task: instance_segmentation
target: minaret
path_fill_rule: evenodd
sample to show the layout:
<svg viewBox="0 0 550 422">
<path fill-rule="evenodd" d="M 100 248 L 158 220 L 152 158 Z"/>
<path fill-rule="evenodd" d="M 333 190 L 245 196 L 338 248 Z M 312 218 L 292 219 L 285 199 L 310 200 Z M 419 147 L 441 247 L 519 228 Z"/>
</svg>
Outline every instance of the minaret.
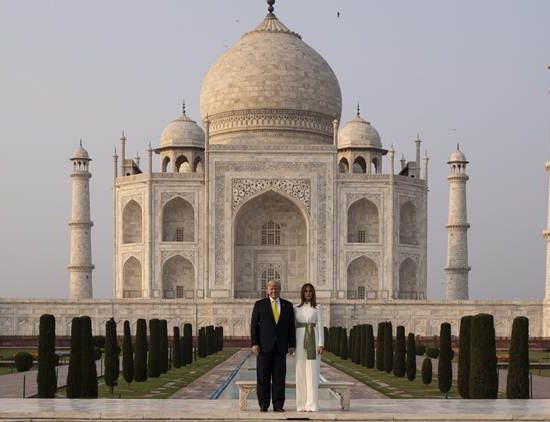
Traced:
<svg viewBox="0 0 550 422">
<path fill-rule="evenodd" d="M 545 300 L 550 300 L 550 161 L 545 162 L 545 169 L 549 176 L 548 197 L 547 223 L 547 228 L 543 232 L 543 236 L 546 242 L 546 263 L 545 286 Z"/>
<path fill-rule="evenodd" d="M 87 299 L 92 298 L 92 271 L 95 267 L 92 264 L 91 241 L 91 228 L 93 224 L 90 218 L 90 207 L 89 180 L 91 177 L 89 170 L 89 163 L 91 160 L 87 152 L 82 146 L 82 141 L 70 160 L 73 164 L 73 171 L 71 175 L 72 183 L 72 215 L 69 223 L 71 239 L 70 240 L 70 263 L 68 267 L 70 278 L 70 299 Z"/>
<path fill-rule="evenodd" d="M 468 254 L 467 231 L 470 226 L 467 221 L 466 190 L 466 183 L 469 178 L 465 172 L 468 162 L 465 156 L 459 149 L 459 145 L 457 143 L 457 150 L 453 152 L 448 163 L 451 168 L 451 172 L 448 177 L 449 185 L 449 212 L 448 223 L 446 226 L 448 234 L 447 253 L 447 258 L 445 270 L 446 286 L 445 300 L 468 300 L 468 275 L 470 268 L 468 265 Z"/>
</svg>

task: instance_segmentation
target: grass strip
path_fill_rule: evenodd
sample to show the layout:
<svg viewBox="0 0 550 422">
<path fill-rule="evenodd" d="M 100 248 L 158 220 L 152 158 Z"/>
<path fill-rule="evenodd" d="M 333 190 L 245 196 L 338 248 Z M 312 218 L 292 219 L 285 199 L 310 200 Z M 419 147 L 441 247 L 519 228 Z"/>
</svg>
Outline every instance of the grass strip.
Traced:
<svg viewBox="0 0 550 422">
<path fill-rule="evenodd" d="M 236 348 L 227 348 L 217 353 L 201 358 L 189 365 L 179 368 L 173 368 L 166 373 L 157 378 L 149 378 L 144 382 L 134 382 L 127 384 L 124 380 L 121 373 L 118 380 L 119 385 L 114 387 L 114 394 L 111 394 L 109 387 L 105 385 L 103 377 L 98 378 L 99 386 L 99 398 L 120 398 L 137 399 L 141 398 L 154 399 L 166 399 L 182 388 L 186 386 L 235 354 L 240 349 Z M 65 388 L 58 390 L 57 397 L 66 397 Z"/>
<path fill-rule="evenodd" d="M 395 377 L 393 374 L 378 370 L 374 368 L 370 369 L 354 363 L 349 360 L 343 360 L 330 352 L 326 352 L 321 356 L 324 362 L 345 373 L 390 398 L 397 399 L 416 399 L 421 398 L 440 399 L 445 397 L 438 389 L 437 377 L 434 375 L 432 383 L 428 385 L 423 385 L 419 371 L 417 375 L 414 381 L 409 381 L 406 377 L 402 378 Z M 448 398 L 460 398 L 457 389 L 456 383 L 453 379 L 453 384 L 448 394 Z"/>
</svg>

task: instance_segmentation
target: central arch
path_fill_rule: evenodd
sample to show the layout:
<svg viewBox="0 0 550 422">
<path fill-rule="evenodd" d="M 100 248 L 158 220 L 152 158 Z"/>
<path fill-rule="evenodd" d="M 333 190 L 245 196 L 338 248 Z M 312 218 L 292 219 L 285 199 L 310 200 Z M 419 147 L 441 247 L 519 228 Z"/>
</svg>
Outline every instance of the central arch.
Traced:
<svg viewBox="0 0 550 422">
<path fill-rule="evenodd" d="M 265 281 L 266 274 L 276 274 L 279 279 L 285 295 L 298 295 L 301 285 L 308 281 L 308 226 L 309 228 L 307 213 L 301 204 L 283 194 L 270 190 L 252 198 L 242 205 L 236 214 L 234 221 L 233 268 L 234 294 L 235 298 L 256 298 L 265 296 L 265 290 L 262 285 Z"/>
</svg>

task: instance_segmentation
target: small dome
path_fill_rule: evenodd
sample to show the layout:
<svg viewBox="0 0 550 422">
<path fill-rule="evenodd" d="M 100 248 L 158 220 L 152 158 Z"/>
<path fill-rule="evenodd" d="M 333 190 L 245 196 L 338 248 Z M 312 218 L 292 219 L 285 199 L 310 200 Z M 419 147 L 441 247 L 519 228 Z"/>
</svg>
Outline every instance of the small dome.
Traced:
<svg viewBox="0 0 550 422">
<path fill-rule="evenodd" d="M 205 140 L 204 130 L 199 126 L 183 112 L 179 117 L 167 125 L 162 132 L 160 140 L 160 148 L 171 147 L 191 147 L 204 148 Z"/>
<path fill-rule="evenodd" d="M 380 136 L 378 132 L 371 124 L 359 115 L 357 115 L 354 119 L 346 123 L 344 127 L 339 131 L 338 142 L 338 149 L 349 148 L 373 148 L 382 149 L 382 144 Z"/>
<path fill-rule="evenodd" d="M 449 163 L 455 162 L 459 162 L 468 163 L 468 162 L 463 152 L 458 149 L 452 153 L 448 162 Z"/>
<path fill-rule="evenodd" d="M 88 152 L 82 146 L 82 144 L 80 144 L 80 145 L 75 151 L 73 154 L 71 159 L 77 159 L 86 160 L 90 160 Z"/>
</svg>

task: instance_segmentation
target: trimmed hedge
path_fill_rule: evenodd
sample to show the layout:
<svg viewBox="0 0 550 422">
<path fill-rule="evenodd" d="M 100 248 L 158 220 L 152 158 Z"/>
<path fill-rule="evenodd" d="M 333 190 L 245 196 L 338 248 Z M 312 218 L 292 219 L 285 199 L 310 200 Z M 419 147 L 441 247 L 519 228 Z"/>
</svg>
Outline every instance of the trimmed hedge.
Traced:
<svg viewBox="0 0 550 422">
<path fill-rule="evenodd" d="M 436 359 L 439 357 L 439 348 L 437 348 L 427 347 L 425 353 L 426 356 L 431 358 Z"/>
<path fill-rule="evenodd" d="M 375 360 L 375 349 L 374 342 L 373 327 L 371 324 L 367 324 L 365 329 L 366 333 L 366 338 L 365 361 L 365 366 L 368 368 L 374 368 Z"/>
<path fill-rule="evenodd" d="M 19 352 L 15 354 L 14 359 L 14 363 L 15 369 L 19 372 L 25 372 L 31 369 L 33 364 L 33 358 L 31 354 L 27 352 Z"/>
<path fill-rule="evenodd" d="M 183 333 L 184 339 L 182 343 L 183 351 L 183 358 L 182 365 L 191 364 L 193 361 L 193 343 L 192 324 L 186 323 L 183 328 Z"/>
<path fill-rule="evenodd" d="M 40 316 L 39 327 L 38 362 L 38 372 L 37 376 L 38 392 L 38 398 L 54 398 L 57 390 L 57 379 L 55 367 L 57 360 L 57 356 L 55 353 L 55 316 L 48 314 L 44 314 Z"/>
<path fill-rule="evenodd" d="M 159 377 L 161 373 L 160 360 L 160 319 L 154 318 L 149 321 L 149 343 L 148 364 L 147 368 L 149 377 L 154 378 Z"/>
<path fill-rule="evenodd" d="M 423 356 L 426 352 L 426 348 L 424 345 L 420 344 L 419 344 L 415 346 L 415 354 L 418 356 Z"/>
<path fill-rule="evenodd" d="M 529 321 L 527 317 L 519 316 L 513 320 L 511 339 L 509 351 L 509 362 L 507 379 L 506 394 L 508 399 L 529 399 L 529 349 L 528 345 L 529 333 Z"/>
<path fill-rule="evenodd" d="M 342 328 L 342 332 L 340 338 L 340 358 L 346 361 L 349 357 L 348 352 L 348 341 L 346 328 Z"/>
<path fill-rule="evenodd" d="M 458 362 L 457 385 L 460 396 L 465 399 L 469 399 L 470 397 L 469 391 L 470 365 L 470 354 L 471 332 L 471 326 L 472 316 L 463 316 L 461 319 L 459 337 L 459 353 Z"/>
<path fill-rule="evenodd" d="M 377 329 L 376 346 L 376 369 L 384 372 L 384 342 L 385 322 L 380 322 Z"/>
<path fill-rule="evenodd" d="M 159 355 L 160 373 L 162 374 L 168 372 L 169 351 L 168 344 L 168 334 L 167 321 L 164 319 L 160 320 L 159 345 Z"/>
<path fill-rule="evenodd" d="M 495 333 L 493 315 L 481 313 L 474 316 L 471 323 L 471 340 L 470 344 L 471 356 L 469 390 L 471 399 L 496 399 L 498 392 L 498 382 Z"/>
<path fill-rule="evenodd" d="M 440 350 L 438 362 L 438 388 L 446 397 L 452 385 L 452 357 L 451 334 L 451 328 L 450 324 L 445 322 L 441 324 L 440 331 L 440 337 L 439 350 Z"/>
<path fill-rule="evenodd" d="M 393 331 L 392 324 L 389 320 L 385 325 L 384 336 L 384 369 L 386 373 L 391 373 L 393 368 Z"/>
<path fill-rule="evenodd" d="M 427 385 L 431 384 L 432 380 L 432 365 L 431 358 L 427 357 L 423 360 L 423 361 L 421 369 L 422 380 L 423 384 Z"/>
<path fill-rule="evenodd" d="M 406 372 L 406 355 L 405 334 L 405 330 L 404 326 L 396 326 L 396 333 L 395 348 L 393 364 L 393 374 L 397 377 L 404 377 Z"/>
<path fill-rule="evenodd" d="M 82 357 L 82 342 L 81 338 L 82 334 L 82 326 L 80 317 L 73 317 L 71 325 L 71 340 L 70 338 L 71 345 L 69 363 L 66 384 L 66 398 L 79 398 L 80 396 L 82 369 L 81 361 Z"/>
<path fill-rule="evenodd" d="M 180 341 L 180 332 L 179 327 L 175 326 L 173 329 L 172 355 L 172 361 L 174 368 L 180 368 L 182 365 L 182 351 Z"/>
<path fill-rule="evenodd" d="M 413 333 L 409 333 L 407 338 L 406 357 L 406 372 L 408 381 L 412 381 L 415 379 L 416 375 L 417 368 L 416 363 L 416 356 L 415 337 Z"/>
<path fill-rule="evenodd" d="M 146 320 L 141 318 L 137 320 L 136 335 L 135 345 L 134 366 L 134 378 L 136 382 L 142 382 L 146 381 L 148 377 L 147 370 L 147 356 L 148 352 L 147 331 L 147 324 Z"/>
<path fill-rule="evenodd" d="M 124 323 L 124 333 L 122 351 L 122 371 L 124 380 L 129 384 L 134 380 L 134 357 L 132 343 L 131 333 L 130 328 L 130 324 L 127 319 Z"/>
<path fill-rule="evenodd" d="M 113 394 L 114 390 L 114 386 L 118 385 L 118 379 L 120 370 L 119 365 L 119 361 L 120 349 L 118 345 L 117 338 L 116 323 L 114 319 L 110 318 L 106 323 L 106 335 L 105 358 L 105 373 L 104 375 L 105 383 L 110 389 L 110 393 Z"/>
<path fill-rule="evenodd" d="M 90 317 L 86 316 L 82 316 L 81 319 L 81 370 L 81 377 L 80 398 L 98 398 L 98 390 L 97 373 L 94 355 L 94 348 L 92 334 L 92 326 Z"/>
</svg>

